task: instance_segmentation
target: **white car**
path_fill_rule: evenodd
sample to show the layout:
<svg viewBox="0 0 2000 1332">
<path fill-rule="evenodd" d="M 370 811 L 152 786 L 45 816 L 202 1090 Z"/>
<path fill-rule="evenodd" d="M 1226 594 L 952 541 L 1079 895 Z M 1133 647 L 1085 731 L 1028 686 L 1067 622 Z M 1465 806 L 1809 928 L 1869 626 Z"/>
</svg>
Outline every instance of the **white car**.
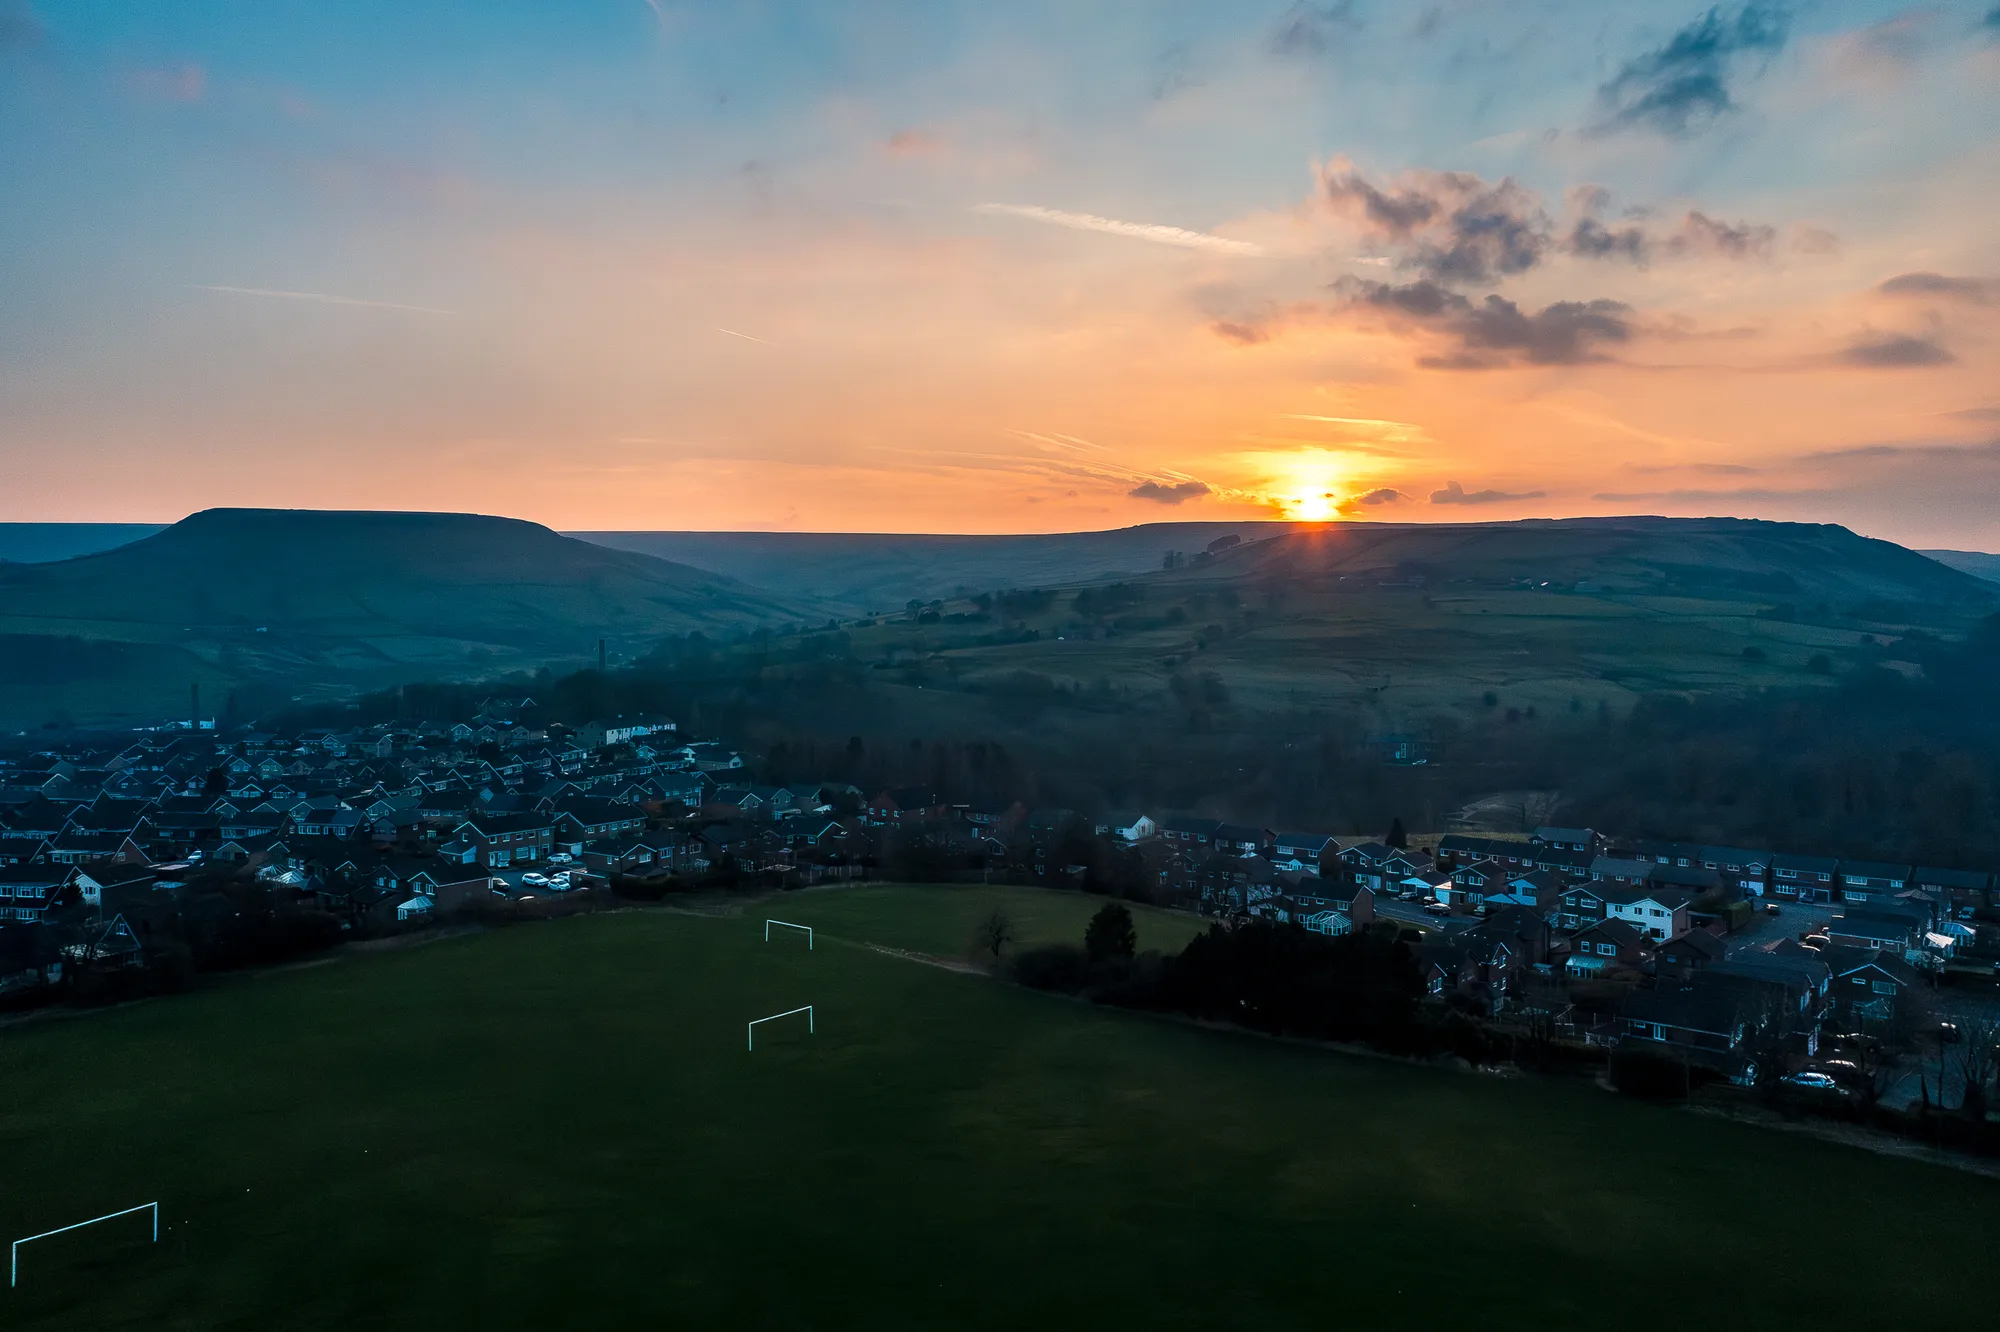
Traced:
<svg viewBox="0 0 2000 1332">
<path fill-rule="evenodd" d="M 1799 1072 L 1788 1077 L 1786 1081 L 1798 1087 L 1819 1090 L 1838 1090 L 1838 1084 L 1834 1078 L 1827 1074 L 1818 1072 Z"/>
<path fill-rule="evenodd" d="M 523 875 L 521 881 L 524 886 L 545 886 L 550 882 L 547 877 L 537 872 L 528 872 Z"/>
<path fill-rule="evenodd" d="M 546 882 L 548 887 L 554 891 L 566 891 L 572 887 L 572 881 L 569 872 L 565 871 L 549 876 Z"/>
</svg>

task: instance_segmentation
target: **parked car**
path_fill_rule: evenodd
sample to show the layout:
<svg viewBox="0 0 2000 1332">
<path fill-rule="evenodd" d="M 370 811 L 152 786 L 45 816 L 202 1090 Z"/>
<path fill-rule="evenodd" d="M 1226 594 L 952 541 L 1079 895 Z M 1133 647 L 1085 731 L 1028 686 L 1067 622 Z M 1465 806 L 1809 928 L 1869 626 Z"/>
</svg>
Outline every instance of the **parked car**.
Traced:
<svg viewBox="0 0 2000 1332">
<path fill-rule="evenodd" d="M 1949 1021 L 1941 1021 L 1938 1025 L 1936 1034 L 1939 1041 L 1944 1044 L 1958 1044 L 1961 1039 L 1960 1029 L 1956 1023 Z"/>
<path fill-rule="evenodd" d="M 1788 1076 L 1785 1080 L 1789 1084 L 1803 1088 L 1817 1090 L 1834 1091 L 1838 1090 L 1838 1084 L 1834 1078 L 1826 1073 L 1803 1071 Z"/>
<path fill-rule="evenodd" d="M 557 852 L 551 854 L 548 858 L 551 864 L 572 864 L 573 858 L 569 853 L 563 852 Z"/>
<path fill-rule="evenodd" d="M 548 877 L 547 886 L 554 891 L 567 891 L 572 885 L 570 872 L 562 871 Z"/>
<path fill-rule="evenodd" d="M 546 886 L 549 882 L 548 878 L 538 872 L 531 872 L 523 874 L 521 881 L 524 886 Z"/>
<path fill-rule="evenodd" d="M 1435 901 L 1425 903 L 1422 909 L 1426 912 L 1432 914 L 1449 914 L 1451 909 L 1447 904 Z"/>
<path fill-rule="evenodd" d="M 1776 903 L 1769 903 L 1764 908 L 1765 914 L 1772 917 L 1776 917 L 1781 915 L 1781 907 Z"/>
</svg>

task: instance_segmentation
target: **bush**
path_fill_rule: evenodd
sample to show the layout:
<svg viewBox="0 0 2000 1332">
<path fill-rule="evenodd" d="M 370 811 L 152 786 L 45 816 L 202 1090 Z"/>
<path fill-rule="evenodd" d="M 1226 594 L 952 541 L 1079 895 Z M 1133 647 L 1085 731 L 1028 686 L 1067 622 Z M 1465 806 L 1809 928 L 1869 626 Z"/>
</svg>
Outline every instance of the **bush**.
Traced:
<svg viewBox="0 0 2000 1332">
<path fill-rule="evenodd" d="M 1649 1100 L 1684 1100 L 1692 1091 L 1720 1080 L 1722 1074 L 1706 1066 L 1685 1061 L 1668 1053 L 1621 1044 L 1612 1054 L 1609 1067 L 1612 1086 L 1621 1093 Z"/>
<path fill-rule="evenodd" d="M 1030 988 L 1069 994 L 1081 993 L 1089 983 L 1091 974 L 1090 960 L 1082 949 L 1071 945 L 1055 944 L 1029 949 L 1015 954 L 1009 965 L 1009 972 L 1015 981 Z"/>
</svg>

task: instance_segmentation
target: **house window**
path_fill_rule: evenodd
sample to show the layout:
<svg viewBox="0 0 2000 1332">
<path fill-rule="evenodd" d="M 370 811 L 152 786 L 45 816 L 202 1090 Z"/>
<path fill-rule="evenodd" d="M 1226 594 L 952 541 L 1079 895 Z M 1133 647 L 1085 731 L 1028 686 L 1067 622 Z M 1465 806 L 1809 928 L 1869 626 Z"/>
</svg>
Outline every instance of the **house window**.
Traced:
<svg viewBox="0 0 2000 1332">
<path fill-rule="evenodd" d="M 1894 983 L 1889 981 L 1874 981 L 1871 986 L 1872 991 L 1877 994 L 1892 995 L 1896 993 L 1896 987 Z"/>
<path fill-rule="evenodd" d="M 1596 945 L 1598 954 L 1606 956 L 1611 956 L 1615 954 L 1615 945 L 1601 942 Z"/>
</svg>

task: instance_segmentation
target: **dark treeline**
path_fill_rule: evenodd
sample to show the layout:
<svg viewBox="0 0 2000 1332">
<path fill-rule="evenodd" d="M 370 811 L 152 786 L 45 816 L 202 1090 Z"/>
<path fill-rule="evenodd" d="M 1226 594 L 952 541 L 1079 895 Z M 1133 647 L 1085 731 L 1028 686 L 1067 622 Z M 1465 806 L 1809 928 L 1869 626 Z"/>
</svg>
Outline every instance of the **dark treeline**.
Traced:
<svg viewBox="0 0 2000 1332">
<path fill-rule="evenodd" d="M 59 966 L 59 980 L 53 988 L 24 991 L 14 1002 L 33 1004 L 64 1002 L 87 1006 L 189 989 L 198 975 L 279 964 L 331 948 L 341 940 L 340 921 L 317 905 L 238 868 L 219 867 L 195 873 L 173 891 L 128 894 L 102 913 L 86 908 L 73 885 L 50 908 L 39 928 L 21 937 L 38 953 L 20 960 L 39 969 Z"/>
<path fill-rule="evenodd" d="M 1069 686 L 1023 671 L 977 690 L 957 684 L 948 664 L 863 661 L 840 631 L 762 638 L 724 646 L 691 635 L 624 669 L 517 677 L 476 685 L 422 685 L 371 695 L 352 706 L 293 711 L 288 722 L 343 725 L 382 720 L 466 720 L 489 696 L 534 696 L 533 724 L 657 710 L 677 717 L 687 732 L 740 747 L 766 781 L 840 780 L 873 790 L 925 784 L 960 802 L 1067 807 L 1091 814 L 1116 806 L 1182 810 L 1339 832 L 1377 832 L 1398 816 L 1411 828 L 1439 828 L 1451 810 L 1482 795 L 1511 790 L 1560 790 L 1564 803 L 1543 816 L 1638 835 L 1984 867 L 2000 858 L 2000 617 L 1955 644 L 1912 634 L 1823 687 L 1740 696 L 1645 695 L 1627 710 L 1570 708 L 1548 716 L 1497 705 L 1413 722 L 1431 762 L 1414 768 L 1385 761 L 1379 721 L 1359 710 L 1274 712 L 1238 706 L 1221 678 L 1177 675 L 1156 691 Z"/>
</svg>

